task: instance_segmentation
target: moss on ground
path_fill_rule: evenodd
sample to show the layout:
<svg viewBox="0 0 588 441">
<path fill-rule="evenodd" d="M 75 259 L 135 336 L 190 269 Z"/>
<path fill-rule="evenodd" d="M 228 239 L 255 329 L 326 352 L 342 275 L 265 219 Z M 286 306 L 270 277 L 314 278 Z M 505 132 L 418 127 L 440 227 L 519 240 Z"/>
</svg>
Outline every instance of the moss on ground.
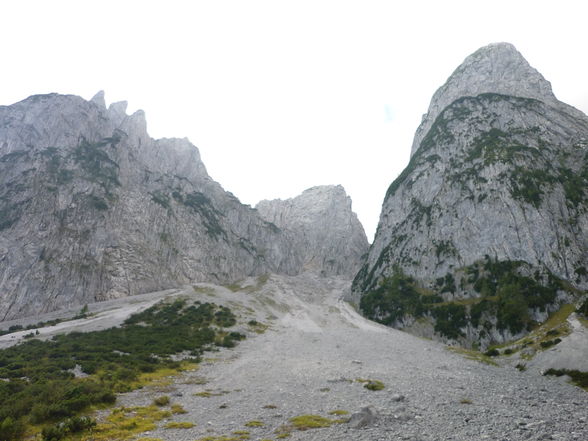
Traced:
<svg viewBox="0 0 588 441">
<path fill-rule="evenodd" d="M 81 441 L 97 441 L 128 440 L 133 439 L 138 435 L 145 432 L 154 430 L 157 426 L 156 423 L 173 415 L 168 411 L 159 409 L 156 405 L 144 407 L 121 407 L 113 409 L 105 422 L 98 424 L 93 430 L 91 434 L 87 434 L 81 437 Z"/>
<path fill-rule="evenodd" d="M 182 405 L 178 404 L 172 404 L 171 407 L 171 412 L 174 414 L 186 414 L 187 412 Z"/>
<path fill-rule="evenodd" d="M 164 427 L 167 429 L 189 429 L 195 426 L 195 424 L 191 422 L 187 422 L 181 421 L 183 422 L 171 422 L 167 423 Z"/>
<path fill-rule="evenodd" d="M 461 355 L 468 359 L 480 362 L 486 364 L 494 366 L 499 366 L 492 358 L 478 351 L 452 346 L 448 346 L 447 350 Z"/>
</svg>

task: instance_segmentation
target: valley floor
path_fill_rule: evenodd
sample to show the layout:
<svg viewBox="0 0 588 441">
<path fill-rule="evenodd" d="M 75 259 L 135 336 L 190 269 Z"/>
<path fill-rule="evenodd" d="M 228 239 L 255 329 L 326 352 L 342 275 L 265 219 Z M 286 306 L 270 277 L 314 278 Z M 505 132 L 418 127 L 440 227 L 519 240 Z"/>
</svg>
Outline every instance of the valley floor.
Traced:
<svg viewBox="0 0 588 441">
<path fill-rule="evenodd" d="M 541 376 L 534 372 L 520 372 L 513 368 L 486 365 L 451 352 L 442 344 L 418 338 L 365 320 L 341 299 L 350 282 L 306 274 L 296 277 L 273 276 L 248 280 L 237 286 L 223 287 L 205 284 L 113 302 L 109 305 L 94 305 L 89 308 L 97 313 L 92 322 L 96 327 L 119 324 L 124 315 L 146 307 L 162 297 L 183 296 L 227 305 L 239 316 L 242 323 L 254 320 L 269 327 L 241 325 L 248 337 L 235 348 L 207 354 L 199 369 L 174 378 L 171 384 L 145 388 L 119 396 L 117 405 L 150 405 L 157 396 L 168 395 L 172 403 L 181 404 L 188 413 L 173 416 L 170 420 L 191 422 L 197 425 L 188 429 L 164 429 L 165 422 L 145 436 L 167 440 L 190 441 L 207 437 L 226 437 L 232 439 L 248 434 L 251 440 L 278 439 L 280 433 L 291 433 L 290 440 L 464 440 L 587 440 L 588 393 L 558 378 Z M 360 429 L 338 422 L 326 428 L 300 431 L 288 426 L 290 418 L 310 414 L 337 420 L 345 410 L 350 415 L 371 404 L 380 415 L 376 422 Z M 366 389 L 364 380 L 379 380 L 385 385 L 383 390 L 373 391 Z M 59 333 L 69 326 L 84 327 L 83 322 L 64 322 Z M 0 337 L 0 342 L 17 338 L 13 335 Z"/>
</svg>

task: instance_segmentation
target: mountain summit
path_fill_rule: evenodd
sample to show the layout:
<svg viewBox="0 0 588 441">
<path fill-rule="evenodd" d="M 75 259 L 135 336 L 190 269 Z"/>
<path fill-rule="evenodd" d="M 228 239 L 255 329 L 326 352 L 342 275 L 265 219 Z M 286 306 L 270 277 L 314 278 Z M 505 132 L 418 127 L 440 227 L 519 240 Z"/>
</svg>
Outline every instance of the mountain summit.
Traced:
<svg viewBox="0 0 588 441">
<path fill-rule="evenodd" d="M 547 81 L 525 61 L 512 45 L 502 43 L 485 47 L 468 57 L 435 94 L 428 112 L 416 133 L 411 160 L 406 168 L 389 187 L 383 205 L 378 229 L 365 264 L 354 281 L 355 296 L 361 295 L 362 310 L 370 317 L 397 327 L 404 327 L 427 321 L 438 336 L 463 342 L 488 344 L 521 335 L 564 303 L 574 301 L 576 288 L 585 289 L 588 285 L 588 190 L 588 118 L 576 109 L 556 100 Z"/>
<path fill-rule="evenodd" d="M 511 43 L 493 43 L 478 50 L 466 58 L 462 64 L 453 72 L 444 85 L 437 90 L 433 96 L 427 114 L 423 115 L 423 120 L 417 130 L 412 146 L 411 155 L 418 149 L 423 138 L 429 130 L 440 112 L 457 99 L 468 96 L 474 97 L 484 93 L 495 93 L 504 95 L 535 99 L 553 105 L 563 104 L 558 102 L 552 91 L 550 82 L 545 79 L 537 70 L 530 66 L 526 60 Z"/>
<path fill-rule="evenodd" d="M 256 207 L 259 212 L 264 219 L 289 232 L 295 236 L 293 240 L 300 245 L 303 250 L 303 268 L 321 272 L 325 275 L 355 275 L 361 266 L 361 260 L 368 247 L 368 242 L 363 228 L 356 215 L 352 212 L 351 199 L 340 185 L 313 187 L 304 191 L 301 195 L 291 199 L 281 200 L 261 201 Z"/>
</svg>

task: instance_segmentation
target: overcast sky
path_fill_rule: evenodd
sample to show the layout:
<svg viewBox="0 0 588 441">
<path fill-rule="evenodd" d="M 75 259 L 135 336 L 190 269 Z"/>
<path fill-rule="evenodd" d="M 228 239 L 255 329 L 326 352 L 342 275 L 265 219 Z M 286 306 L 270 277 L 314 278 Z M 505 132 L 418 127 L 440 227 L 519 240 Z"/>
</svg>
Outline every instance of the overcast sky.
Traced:
<svg viewBox="0 0 588 441">
<path fill-rule="evenodd" d="M 18 0 L 0 2 L 0 105 L 12 104 L 33 94 L 54 92 L 74 94 L 90 99 L 98 90 L 105 89 L 107 103 L 128 100 L 130 113 L 140 108 L 146 111 L 149 134 L 154 137 L 188 137 L 199 149 L 210 175 L 245 203 L 255 205 L 260 199 L 290 198 L 314 185 L 343 184 L 371 242 L 386 189 L 408 162 L 412 138 L 431 97 L 467 55 L 490 42 L 509 41 L 551 82 L 557 98 L 588 112 L 588 8 L 583 1 L 368 1 L 273 0 L 147 1 L 35 1 Z"/>
</svg>

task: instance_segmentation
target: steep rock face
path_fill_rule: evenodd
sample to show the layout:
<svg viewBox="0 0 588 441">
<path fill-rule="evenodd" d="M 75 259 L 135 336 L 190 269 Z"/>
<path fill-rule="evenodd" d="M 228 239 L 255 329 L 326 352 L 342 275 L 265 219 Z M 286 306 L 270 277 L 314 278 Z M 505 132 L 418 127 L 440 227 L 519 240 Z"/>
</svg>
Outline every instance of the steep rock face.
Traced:
<svg viewBox="0 0 588 441">
<path fill-rule="evenodd" d="M 362 306 L 368 315 L 398 327 L 413 325 L 416 318 L 432 319 L 437 333 L 449 339 L 487 343 L 504 340 L 525 332 L 533 321 L 543 321 L 561 302 L 573 300 L 575 290 L 570 287 L 587 288 L 588 246 L 586 234 L 588 230 L 588 118 L 577 110 L 556 100 L 547 81 L 525 61 L 511 44 L 495 44 L 481 49 L 467 59 L 434 96 L 429 111 L 417 132 L 410 163 L 389 188 L 384 202 L 377 232 L 366 262 L 353 284 L 356 299 L 363 293 Z M 390 292 L 400 292 L 405 288 L 412 293 L 414 301 L 408 302 Z"/>
<path fill-rule="evenodd" d="M 302 261 L 288 235 L 260 217 L 256 210 L 242 204 L 208 176 L 197 149 L 186 139 L 152 139 L 148 136 L 143 111 L 127 116 L 124 102 L 105 107 L 103 95 L 99 94 L 88 102 L 78 97 L 52 94 L 31 97 L 14 105 L 0 107 L 0 320 L 36 314 L 58 308 L 167 288 L 192 281 L 230 281 L 247 276 L 271 272 L 295 274 L 302 270 Z"/>
<path fill-rule="evenodd" d="M 484 47 L 467 57 L 461 65 L 456 69 L 443 86 L 438 89 L 433 96 L 427 113 L 423 115 L 423 119 L 415 135 L 411 151 L 412 156 L 419 147 L 422 141 L 441 112 L 457 99 L 467 96 L 473 97 L 486 93 L 491 93 L 524 98 L 530 98 L 559 107 L 565 107 L 565 111 L 577 117 L 581 117 L 581 112 L 574 108 L 558 101 L 552 91 L 550 83 L 535 69 L 531 67 L 511 43 L 495 43 Z"/>
<path fill-rule="evenodd" d="M 299 251 L 305 269 L 317 271 L 325 275 L 343 275 L 352 278 L 360 268 L 362 259 L 369 246 L 364 230 L 356 215 L 352 210 L 351 201 L 342 186 L 317 186 L 307 190 L 295 198 L 284 200 L 263 200 L 256 207 L 262 217 L 292 235 L 292 239 Z"/>
</svg>

